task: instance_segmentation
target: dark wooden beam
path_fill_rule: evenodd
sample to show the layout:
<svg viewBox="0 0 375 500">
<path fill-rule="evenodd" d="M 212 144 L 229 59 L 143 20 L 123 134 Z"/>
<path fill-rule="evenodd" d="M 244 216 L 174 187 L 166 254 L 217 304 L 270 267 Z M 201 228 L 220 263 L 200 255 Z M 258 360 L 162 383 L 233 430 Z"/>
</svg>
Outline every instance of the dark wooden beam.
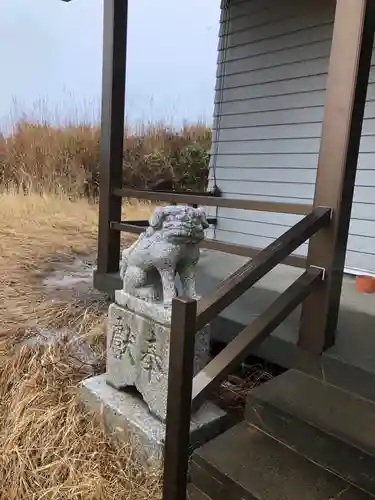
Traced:
<svg viewBox="0 0 375 500">
<path fill-rule="evenodd" d="M 201 244 L 201 248 L 250 258 L 254 258 L 263 249 L 254 247 L 236 244 L 228 243 L 212 239 L 204 239 Z M 148 225 L 148 220 L 143 220 L 141 221 L 135 221 L 113 222 L 111 223 L 111 227 L 116 230 L 136 234 L 141 234 Z M 295 255 L 289 255 L 281 262 L 285 265 L 288 265 L 293 267 L 306 268 L 306 257 Z M 208 221 L 215 220 L 209 218 Z"/>
<path fill-rule="evenodd" d="M 221 282 L 212 293 L 201 298 L 198 303 L 197 328 L 200 329 L 216 317 L 227 307 L 275 267 L 279 264 L 298 247 L 323 227 L 329 223 L 331 213 L 330 209 L 317 207 L 314 211 L 257 254 L 251 261 L 243 265 L 229 277 Z"/>
<path fill-rule="evenodd" d="M 163 500 L 186 500 L 186 493 L 190 437 L 191 403 L 196 327 L 196 314 L 197 302 L 191 299 L 175 298 L 172 303 L 172 312 L 169 357 L 168 392 L 164 458 Z"/>
<path fill-rule="evenodd" d="M 110 221 L 121 221 L 121 199 L 113 194 L 113 189 L 121 187 L 123 171 L 122 167 L 123 155 L 125 94 L 126 56 L 128 0 L 104 0 L 103 50 L 102 102 L 101 119 L 100 160 L 100 193 L 97 273 L 101 274 L 117 272 L 119 268 L 120 254 L 120 233 L 110 227 Z"/>
<path fill-rule="evenodd" d="M 332 224 L 312 237 L 309 246 L 307 264 L 320 267 L 326 270 L 325 286 L 308 298 L 303 305 L 299 338 L 299 346 L 317 354 L 333 345 L 337 326 L 345 258 L 358 157 L 374 37 L 375 21 L 375 9 L 374 0 L 337 0 L 333 37 L 328 76 L 324 119 L 318 165 L 314 206 L 333 206 L 333 217 Z"/>
<path fill-rule="evenodd" d="M 250 258 L 253 258 L 263 250 L 260 248 L 224 242 L 212 239 L 206 239 L 201 244 L 202 248 Z M 296 255 L 289 255 L 283 259 L 281 263 L 285 265 L 301 268 L 306 268 L 306 258 L 302 256 Z"/>
<path fill-rule="evenodd" d="M 311 204 L 284 203 L 254 200 L 236 199 L 224 198 L 211 195 L 208 193 L 185 193 L 177 192 L 159 191 L 139 190 L 128 188 L 114 189 L 114 194 L 120 197 L 142 199 L 157 202 L 175 202 L 183 204 L 194 204 L 198 205 L 239 209 L 282 213 L 286 213 L 306 215 L 311 212 L 312 208 Z"/>
<path fill-rule="evenodd" d="M 309 294 L 321 284 L 323 273 L 320 269 L 310 268 L 305 271 L 290 287 L 278 297 L 272 305 L 268 308 L 249 325 L 242 330 L 224 349 L 195 376 L 193 381 L 192 398 L 193 409 L 203 403 L 212 390 L 218 386 L 232 370 L 236 368 L 251 352 L 251 351 L 270 335 L 274 330 Z"/>
</svg>

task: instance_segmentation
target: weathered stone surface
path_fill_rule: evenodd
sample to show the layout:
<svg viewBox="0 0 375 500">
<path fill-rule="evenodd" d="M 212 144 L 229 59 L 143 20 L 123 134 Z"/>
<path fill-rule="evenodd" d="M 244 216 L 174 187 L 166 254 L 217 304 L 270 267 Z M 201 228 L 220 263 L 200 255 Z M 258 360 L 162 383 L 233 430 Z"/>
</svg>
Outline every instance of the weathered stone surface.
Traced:
<svg viewBox="0 0 375 500">
<path fill-rule="evenodd" d="M 151 412 L 165 422 L 166 413 L 168 386 L 169 349 L 170 337 L 170 326 L 156 321 L 129 309 L 125 309 L 117 304 L 113 304 L 109 307 L 107 341 L 107 370 L 106 375 L 108 383 L 119 390 L 134 385 L 142 395 Z M 207 327 L 196 334 L 195 366 L 195 374 L 207 364 L 209 358 L 209 334 Z M 146 303 L 140 300 L 141 305 Z"/>
<path fill-rule="evenodd" d="M 199 258 L 199 243 L 204 239 L 204 231 L 209 226 L 204 211 L 200 208 L 195 208 L 183 205 L 173 205 L 169 206 L 156 208 L 149 222 L 149 226 L 145 232 L 141 234 L 136 242 L 122 252 L 121 273 L 123 280 L 123 290 L 131 295 L 147 301 L 163 303 L 169 307 L 176 294 L 175 279 L 176 273 L 180 277 L 183 293 L 187 297 L 196 298 L 195 273 L 195 268 Z"/>
<path fill-rule="evenodd" d="M 80 385 L 79 389 L 81 401 L 88 410 L 98 415 L 102 415 L 107 429 L 118 438 L 133 446 L 134 457 L 143 463 L 153 467 L 158 467 L 162 464 L 165 433 L 165 425 L 157 418 L 150 414 L 147 406 L 139 395 L 129 392 L 118 391 L 107 384 L 105 375 L 100 375 L 84 380 Z M 230 422 L 227 414 L 212 403 L 206 403 L 192 416 L 191 427 L 191 447 L 196 448 L 219 434 L 228 428 Z"/>
<path fill-rule="evenodd" d="M 115 293 L 115 301 L 117 304 L 125 309 L 129 309 L 142 316 L 155 321 L 161 324 L 169 326 L 171 323 L 171 307 L 166 307 L 161 303 L 157 303 L 146 301 L 129 294 L 123 290 L 117 290 Z"/>
</svg>

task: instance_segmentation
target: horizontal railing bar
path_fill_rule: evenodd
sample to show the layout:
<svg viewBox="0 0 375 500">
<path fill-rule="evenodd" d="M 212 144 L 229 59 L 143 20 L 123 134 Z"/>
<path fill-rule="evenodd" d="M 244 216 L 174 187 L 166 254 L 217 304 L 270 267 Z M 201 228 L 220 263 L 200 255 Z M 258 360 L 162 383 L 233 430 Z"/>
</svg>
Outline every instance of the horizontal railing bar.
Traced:
<svg viewBox="0 0 375 500">
<path fill-rule="evenodd" d="M 199 300 L 198 306 L 197 329 L 202 328 L 277 265 L 279 264 L 297 248 L 319 230 L 330 223 L 332 209 L 325 207 L 317 207 L 312 212 L 260 252 L 249 262 L 240 267 L 239 269 L 226 279 L 221 282 L 213 293 Z"/>
<path fill-rule="evenodd" d="M 263 249 L 254 247 L 236 244 L 232 244 L 215 240 L 210 239 L 206 239 L 201 244 L 202 248 L 208 249 L 221 252 L 245 257 L 254 258 Z M 285 265 L 288 265 L 294 267 L 302 268 L 306 268 L 306 258 L 302 256 L 294 255 L 289 255 L 281 262 Z"/>
<path fill-rule="evenodd" d="M 135 226 L 139 228 L 146 228 L 149 226 L 149 222 L 146 218 L 145 220 L 131 220 L 123 221 L 119 223 L 113 222 L 111 222 L 111 229 L 117 229 L 121 231 L 123 231 L 122 226 L 124 225 L 125 227 L 129 225 L 131 226 Z"/>
<path fill-rule="evenodd" d="M 195 204 L 203 206 L 208 206 L 237 209 L 271 212 L 296 214 L 303 215 L 310 213 L 313 208 L 311 204 L 286 203 L 251 200 L 225 198 L 204 194 L 193 194 L 187 193 L 139 190 L 127 188 L 115 188 L 112 194 L 125 198 L 132 198 L 163 202 L 178 202 L 184 204 Z"/>
<path fill-rule="evenodd" d="M 155 188 L 147 189 L 142 189 L 130 188 L 124 187 L 126 188 L 114 188 L 113 192 L 116 196 L 125 197 L 129 198 L 129 197 L 133 198 L 136 196 L 130 196 L 127 194 L 123 194 L 121 193 L 130 192 L 146 194 L 149 193 L 153 194 L 156 193 L 170 195 L 184 195 L 204 197 L 211 197 L 215 198 L 217 197 L 221 197 L 220 191 L 183 191 L 168 189 L 159 189 Z"/>
<path fill-rule="evenodd" d="M 263 249 L 242 245 L 232 244 L 210 239 L 204 239 L 200 245 L 202 248 L 245 257 L 249 258 L 253 258 Z M 141 234 L 148 225 L 148 220 L 143 221 L 111 222 L 111 229 L 136 234 Z M 306 261 L 305 257 L 301 256 L 288 255 L 282 262 L 282 263 L 293 267 L 304 268 L 306 267 Z M 209 223 L 212 219 L 208 219 Z"/>
<path fill-rule="evenodd" d="M 110 225 L 111 229 L 134 234 L 140 234 L 144 232 L 147 226 L 139 224 L 135 224 L 131 221 L 132 222 L 111 222 Z"/>
<path fill-rule="evenodd" d="M 144 228 L 149 226 L 149 222 L 146 218 L 146 220 L 129 220 L 118 222 L 111 222 L 110 225 L 111 229 L 113 229 L 126 232 L 127 231 L 126 227 L 130 225 L 131 226 L 135 226 Z M 218 219 L 214 218 L 207 218 L 207 220 L 208 224 L 212 225 L 216 225 Z M 122 228 L 124 227 L 125 229 Z"/>
<path fill-rule="evenodd" d="M 214 387 L 218 386 L 232 370 L 236 368 L 240 362 L 242 362 L 251 351 L 255 347 L 271 334 L 274 330 L 304 299 L 308 297 L 315 288 L 322 282 L 323 276 L 323 270 L 311 267 L 304 272 L 294 283 L 277 298 L 271 306 L 253 321 L 250 325 L 246 327 L 210 362 L 193 379 L 192 401 L 193 409 L 202 404 Z"/>
</svg>

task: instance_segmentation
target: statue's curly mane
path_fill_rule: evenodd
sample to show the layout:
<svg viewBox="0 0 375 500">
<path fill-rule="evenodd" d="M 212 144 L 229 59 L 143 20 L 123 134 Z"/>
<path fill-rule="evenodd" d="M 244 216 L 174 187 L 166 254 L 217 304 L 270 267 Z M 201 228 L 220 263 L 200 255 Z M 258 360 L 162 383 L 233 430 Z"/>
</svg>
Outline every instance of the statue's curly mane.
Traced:
<svg viewBox="0 0 375 500">
<path fill-rule="evenodd" d="M 164 240 L 173 244 L 183 244 L 198 243 L 203 239 L 204 235 L 204 230 L 203 226 L 189 226 L 181 222 L 180 224 L 171 226 L 164 227 L 160 230 L 158 232 L 163 235 Z"/>
<path fill-rule="evenodd" d="M 208 226 L 207 220 L 202 210 L 184 206 L 170 206 L 157 209 L 150 221 L 150 225 L 154 230 L 162 234 L 163 240 L 176 244 L 193 243 L 197 243 L 204 238 L 204 231 Z"/>
<path fill-rule="evenodd" d="M 124 250 L 122 254 L 121 268 L 120 273 L 124 281 L 124 290 L 143 297 L 154 300 L 158 297 L 163 296 L 164 303 L 171 304 L 172 297 L 176 295 L 174 282 L 176 273 L 178 273 L 187 296 L 196 296 L 195 287 L 194 267 L 199 258 L 199 252 L 198 243 L 204 239 L 204 230 L 209 226 L 203 210 L 180 205 L 156 208 L 149 221 L 149 226 L 129 248 Z"/>
</svg>

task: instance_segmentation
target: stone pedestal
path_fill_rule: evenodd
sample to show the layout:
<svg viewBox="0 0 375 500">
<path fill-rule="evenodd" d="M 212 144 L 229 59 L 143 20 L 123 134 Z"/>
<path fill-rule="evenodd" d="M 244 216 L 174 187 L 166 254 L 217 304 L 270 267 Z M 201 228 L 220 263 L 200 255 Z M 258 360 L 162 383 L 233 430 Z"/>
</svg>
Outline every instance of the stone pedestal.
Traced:
<svg viewBox="0 0 375 500">
<path fill-rule="evenodd" d="M 176 279 L 178 274 L 184 296 L 196 299 L 195 268 L 199 258 L 199 243 L 204 237 L 204 231 L 209 226 L 203 209 L 180 205 L 157 207 L 149 221 L 149 226 L 133 245 L 122 252 L 121 269 L 123 289 L 115 292 L 115 303 L 109 307 L 107 338 L 107 365 L 105 374 L 85 381 L 80 386 L 81 398 L 87 407 L 103 415 L 105 424 L 118 436 L 131 445 L 137 458 L 144 463 L 160 464 L 163 454 L 168 393 L 169 358 L 171 327 L 171 304 L 175 295 Z M 216 436 L 228 427 L 228 418 L 226 413 L 208 401 L 191 416 L 191 444 L 193 448 Z M 209 331 L 207 327 L 195 334 L 194 374 L 202 370 L 209 360 Z"/>
<path fill-rule="evenodd" d="M 139 391 L 151 412 L 161 420 L 165 422 L 167 402 L 170 331 L 171 311 L 160 304 L 149 303 L 128 294 L 121 290 L 116 292 L 116 303 L 110 306 L 109 311 L 107 341 L 107 367 L 106 378 L 108 383 L 115 388 L 120 390 L 133 386 Z M 207 327 L 196 334 L 196 348 L 194 369 L 196 374 L 206 365 L 209 359 L 209 334 Z"/>
<path fill-rule="evenodd" d="M 134 458 L 141 463 L 152 468 L 158 468 L 162 465 L 165 436 L 165 424 L 150 413 L 148 407 L 139 395 L 133 392 L 120 391 L 109 386 L 106 380 L 106 375 L 101 375 L 84 380 L 79 386 L 80 398 L 85 408 L 91 412 L 103 418 L 106 429 L 114 437 L 131 446 Z M 206 403 L 192 416 L 190 445 L 192 450 L 198 447 L 228 429 L 231 423 L 227 414 L 212 403 Z"/>
</svg>

